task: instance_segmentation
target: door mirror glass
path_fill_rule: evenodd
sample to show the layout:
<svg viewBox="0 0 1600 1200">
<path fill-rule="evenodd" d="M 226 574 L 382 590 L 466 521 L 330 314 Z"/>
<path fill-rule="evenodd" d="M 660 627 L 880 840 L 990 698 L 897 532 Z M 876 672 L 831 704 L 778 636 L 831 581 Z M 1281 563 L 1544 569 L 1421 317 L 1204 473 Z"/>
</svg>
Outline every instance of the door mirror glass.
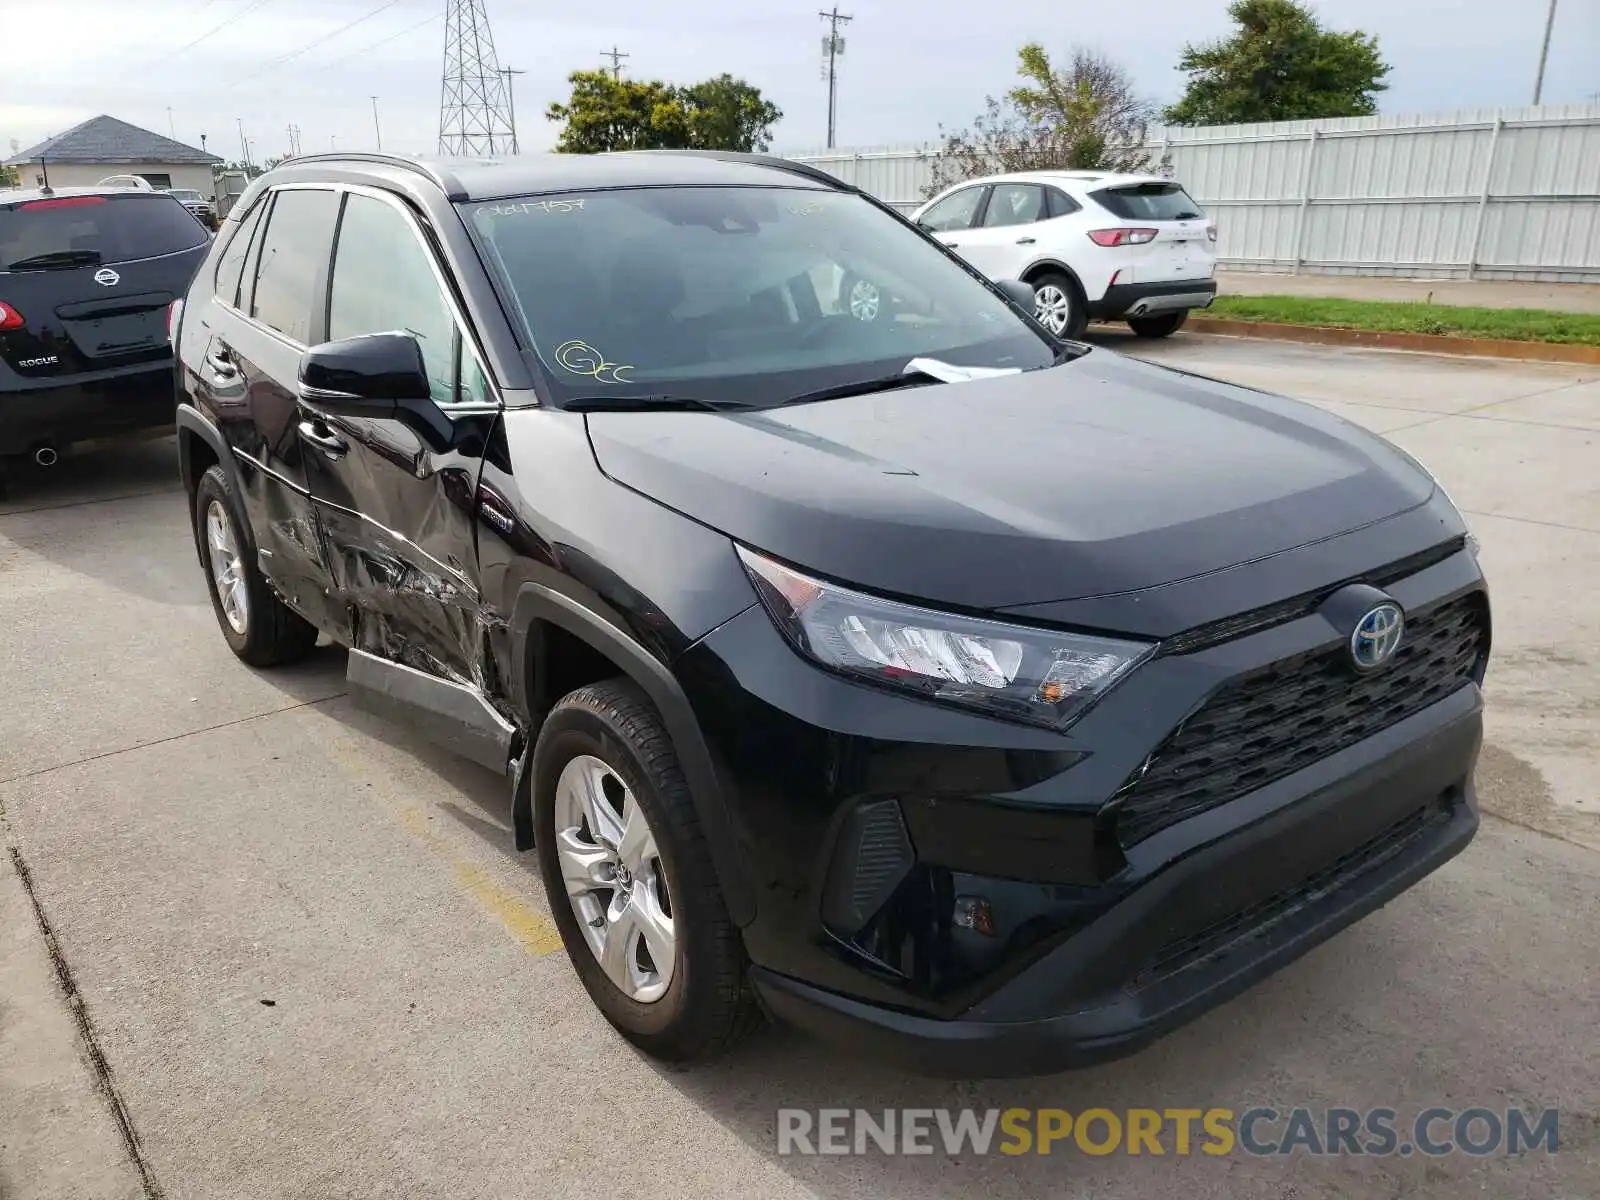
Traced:
<svg viewBox="0 0 1600 1200">
<path fill-rule="evenodd" d="M 421 401 L 431 405 L 431 386 L 420 345 L 414 336 L 404 333 L 381 333 L 343 339 L 314 347 L 304 352 L 299 365 L 300 396 L 322 412 L 371 417 L 395 416 L 401 408 L 415 408 Z"/>
</svg>

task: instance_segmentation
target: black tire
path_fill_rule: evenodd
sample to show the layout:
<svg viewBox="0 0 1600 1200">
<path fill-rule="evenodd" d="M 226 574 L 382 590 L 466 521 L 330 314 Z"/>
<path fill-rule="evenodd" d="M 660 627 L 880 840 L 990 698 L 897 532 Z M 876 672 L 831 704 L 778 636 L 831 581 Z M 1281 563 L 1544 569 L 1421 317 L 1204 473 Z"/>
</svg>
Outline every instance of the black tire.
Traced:
<svg viewBox="0 0 1600 1200">
<path fill-rule="evenodd" d="M 1089 321 L 1086 298 L 1075 279 L 1062 272 L 1046 271 L 1028 280 L 1035 289 L 1036 304 L 1035 317 L 1055 336 L 1074 340 L 1082 337 Z M 1060 318 L 1054 316 L 1056 292 L 1066 300 L 1065 324 L 1059 324 Z"/>
<path fill-rule="evenodd" d="M 654 706 L 631 681 L 616 679 L 584 687 L 560 699 L 543 724 L 532 757 L 535 845 L 551 911 L 575 970 L 594 1003 L 620 1033 L 648 1055 L 675 1063 L 706 1060 L 730 1048 L 760 1022 L 760 1012 L 747 978 L 747 962 L 740 933 L 728 914 L 693 803 L 670 739 Z M 584 935 L 567 892 L 556 847 L 555 810 L 556 784 L 564 768 L 579 754 L 599 758 L 629 790 L 650 824 L 671 899 L 675 952 L 672 979 L 658 999 L 643 1004 L 622 991 L 604 971 Z"/>
<path fill-rule="evenodd" d="M 1153 316 L 1132 318 L 1127 318 L 1127 323 L 1137 336 L 1151 339 L 1167 337 L 1183 326 L 1190 310 L 1180 309 Z"/>
<path fill-rule="evenodd" d="M 289 664 L 305 658 L 316 644 L 318 633 L 315 627 L 286 606 L 274 593 L 260 573 L 242 508 L 221 466 L 213 465 L 203 474 L 196 489 L 193 524 L 205 579 L 221 632 L 234 654 L 248 665 L 262 668 Z M 207 531 L 208 514 L 213 504 L 220 505 L 231 525 L 231 532 L 238 548 L 237 557 L 247 599 L 242 631 L 235 628 L 226 614 L 213 567 L 213 550 Z"/>
</svg>

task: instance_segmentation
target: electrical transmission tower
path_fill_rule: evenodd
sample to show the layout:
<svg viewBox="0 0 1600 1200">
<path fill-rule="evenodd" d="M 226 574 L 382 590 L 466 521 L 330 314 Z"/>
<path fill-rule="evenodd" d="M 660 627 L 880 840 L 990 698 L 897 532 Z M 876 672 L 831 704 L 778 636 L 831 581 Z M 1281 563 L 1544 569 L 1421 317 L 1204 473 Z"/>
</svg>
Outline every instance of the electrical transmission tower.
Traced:
<svg viewBox="0 0 1600 1200">
<path fill-rule="evenodd" d="M 515 140 L 506 79 L 499 67 L 484 0 L 447 0 L 445 49 L 440 112 L 439 154 L 455 156 L 490 155 L 513 152 Z"/>
</svg>

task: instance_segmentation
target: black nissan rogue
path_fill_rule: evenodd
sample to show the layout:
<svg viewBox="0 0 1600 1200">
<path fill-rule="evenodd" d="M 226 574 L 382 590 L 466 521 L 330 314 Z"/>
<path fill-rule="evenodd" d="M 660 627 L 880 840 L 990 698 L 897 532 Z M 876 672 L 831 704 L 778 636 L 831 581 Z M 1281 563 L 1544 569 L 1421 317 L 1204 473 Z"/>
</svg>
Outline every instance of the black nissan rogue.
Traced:
<svg viewBox="0 0 1600 1200">
<path fill-rule="evenodd" d="M 169 306 L 183 296 L 206 254 L 209 232 L 170 194 L 129 190 L 62 188 L 0 193 L 0 457 L 29 454 L 42 466 L 54 465 L 61 451 L 76 441 L 173 425 L 173 356 L 167 333 Z"/>
<path fill-rule="evenodd" d="M 516 846 L 536 850 L 552 913 L 585 988 L 612 1024 L 650 1054 L 692 1060 L 726 1047 L 762 1012 L 924 1071 L 978 1076 L 1045 1071 L 1127 1052 L 1237 992 L 1390 899 L 1464 848 L 1477 826 L 1473 782 L 1491 618 L 1474 541 L 1443 489 L 1402 450 L 1318 408 L 1048 337 L 1013 284 L 991 284 L 879 202 L 809 167 L 755 156 L 658 152 L 435 163 L 357 154 L 303 157 L 258 179 L 228 217 L 178 319 L 180 449 L 199 557 L 225 639 L 244 662 L 265 667 L 302 657 L 322 633 L 346 647 L 352 693 L 509 778 Z"/>
</svg>

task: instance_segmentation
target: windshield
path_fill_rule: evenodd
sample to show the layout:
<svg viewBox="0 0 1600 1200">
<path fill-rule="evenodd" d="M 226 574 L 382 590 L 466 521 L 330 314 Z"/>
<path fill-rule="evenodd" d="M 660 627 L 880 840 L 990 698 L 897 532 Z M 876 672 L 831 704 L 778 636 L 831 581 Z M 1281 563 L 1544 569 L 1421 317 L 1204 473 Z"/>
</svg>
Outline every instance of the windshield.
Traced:
<svg viewBox="0 0 1600 1200">
<path fill-rule="evenodd" d="M 606 190 L 474 203 L 464 207 L 470 225 L 562 402 L 606 396 L 652 395 L 763 406 L 899 371 L 913 358 L 930 357 L 955 366 L 1025 370 L 1052 364 L 1059 349 L 918 233 L 857 195 L 810 189 L 681 187 Z"/>
<path fill-rule="evenodd" d="M 24 201 L 9 207 L 0 202 L 0 271 L 68 269 L 156 257 L 205 245 L 208 235 L 204 227 L 189 211 L 166 194 L 131 192 L 110 195 L 66 196 Z"/>
<path fill-rule="evenodd" d="M 193 203 L 202 202 L 202 194 L 195 190 L 183 189 L 170 189 L 168 194 L 182 202 L 187 203 Z"/>
</svg>

